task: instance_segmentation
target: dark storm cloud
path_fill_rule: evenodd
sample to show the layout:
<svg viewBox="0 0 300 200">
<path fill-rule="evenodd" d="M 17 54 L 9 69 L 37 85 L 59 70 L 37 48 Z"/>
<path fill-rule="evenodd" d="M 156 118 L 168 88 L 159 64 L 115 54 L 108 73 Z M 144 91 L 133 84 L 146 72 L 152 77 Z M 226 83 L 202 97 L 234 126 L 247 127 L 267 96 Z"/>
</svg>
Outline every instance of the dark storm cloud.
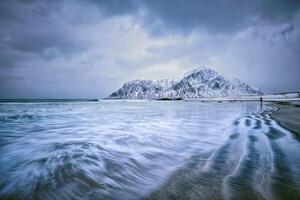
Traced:
<svg viewBox="0 0 300 200">
<path fill-rule="evenodd" d="M 147 11 L 148 23 L 155 22 L 155 20 L 161 21 L 163 26 L 181 31 L 189 31 L 192 29 L 200 28 L 214 32 L 224 33 L 225 32 L 234 32 L 256 23 L 260 20 L 271 23 L 280 23 L 291 20 L 300 8 L 300 0 L 224 0 L 206 1 L 192 0 L 188 1 L 178 0 L 166 0 L 162 1 L 158 0 L 147 0 L 143 2 Z M 164 27 L 159 27 L 163 29 Z"/>
<path fill-rule="evenodd" d="M 85 50 L 86 44 L 78 41 L 73 29 L 66 27 L 65 20 L 71 25 L 78 23 L 89 10 L 89 6 L 96 6 L 102 15 L 96 16 L 97 20 L 101 20 L 101 17 L 108 17 L 118 15 L 137 14 L 139 9 L 145 9 L 144 22 L 154 32 L 173 30 L 186 32 L 198 28 L 218 33 L 234 32 L 258 22 L 257 19 L 280 23 L 291 20 L 300 7 L 300 1 L 296 0 L 226 0 L 205 1 L 193 0 L 186 1 L 180 0 L 146 0 L 142 1 L 128 0 L 100 0 L 80 1 L 76 2 L 72 1 L 31 1 L 0 1 L 0 7 L 1 33 L 1 43 L 6 45 L 11 48 L 19 51 L 41 53 L 48 48 L 56 48 L 63 53 L 67 53 L 71 51 Z M 77 4 L 83 7 L 81 15 L 74 16 L 74 14 L 62 9 L 65 4 Z M 291 23 L 290 28 L 282 31 L 283 34 L 293 31 L 293 26 Z M 83 24 L 92 19 L 88 18 Z M 161 25 L 156 25 L 158 20 Z"/>
<path fill-rule="evenodd" d="M 289 63 L 285 76 L 288 80 L 289 74 L 299 74 L 300 28 L 299 16 L 300 0 L 217 0 L 211 1 L 201 0 L 102 0 L 74 1 L 70 0 L 56 1 L 47 0 L 43 1 L 31 0 L 2 0 L 0 6 L 0 97 L 17 97 L 24 94 L 31 96 L 38 97 L 41 90 L 43 97 L 47 97 L 46 91 L 50 88 L 54 96 L 64 95 L 68 93 L 80 96 L 96 96 L 107 95 L 107 91 L 113 89 L 122 75 L 127 79 L 124 72 L 131 74 L 145 66 L 169 62 L 173 63 L 178 57 L 185 57 L 192 60 L 188 64 L 197 64 L 199 57 L 216 57 L 215 53 L 223 49 L 234 49 L 232 54 L 237 53 L 239 44 L 232 48 L 229 41 L 247 29 L 253 29 L 250 40 L 245 42 L 245 48 L 251 46 L 257 39 L 268 46 L 267 50 L 273 52 L 266 59 L 278 54 L 278 49 L 285 49 L 287 55 L 280 58 L 280 63 Z M 209 34 L 205 47 L 201 46 L 204 42 L 199 40 L 186 46 L 172 40 L 172 36 L 180 35 L 173 40 L 187 40 L 193 32 L 205 33 Z M 277 64 L 261 59 L 260 63 L 269 71 Z M 299 88 L 296 84 L 297 76 L 284 87 L 279 89 Z M 213 37 L 224 37 L 218 48 Z M 253 55 L 246 56 L 243 60 L 252 60 L 256 54 L 250 51 Z M 99 88 L 93 90 L 88 87 L 91 81 Z M 133 48 L 145 42 L 142 51 Z M 106 87 L 102 86 L 103 81 L 112 84 Z M 275 78 L 268 84 L 263 83 L 268 87 L 274 82 Z M 205 51 L 204 55 L 194 54 Z M 97 70 L 98 74 L 88 71 Z M 76 89 L 82 87 L 81 93 Z M 107 74 L 118 74 L 113 77 Z M 100 90 L 106 93 L 96 92 Z"/>
<path fill-rule="evenodd" d="M 138 5 L 137 1 L 133 0 L 90 0 L 90 2 L 97 6 L 104 15 L 109 16 L 120 15 L 132 13 L 136 13 L 138 9 Z"/>
<path fill-rule="evenodd" d="M 274 20 L 289 20 L 299 11 L 300 5 L 300 1 L 298 0 L 261 0 L 256 3 L 259 10 L 261 16 L 264 17 Z"/>
<path fill-rule="evenodd" d="M 61 56 L 69 55 L 79 51 L 85 51 L 91 45 L 88 40 L 89 35 L 83 36 L 77 32 L 76 27 L 84 28 L 84 26 L 99 22 L 103 19 L 111 16 L 120 15 L 136 11 L 136 7 L 132 1 L 108 0 L 72 1 L 68 0 L 62 1 L 39 1 L 33 0 L 29 1 L 15 0 L 9 1 L 0 1 L 0 24 L 1 28 L 0 33 L 1 37 L 0 41 L 3 49 L 7 52 L 9 48 L 10 55 L 13 52 L 33 53 L 48 58 L 53 57 L 48 55 L 47 50 L 54 49 L 58 52 L 54 55 L 61 54 Z M 88 12 L 96 6 L 98 13 L 93 15 Z M 2 54 L 6 63 L 13 62 L 6 59 L 10 59 L 6 55 Z M 12 60 L 16 55 L 11 55 Z M 101 33 L 98 35 L 101 37 Z"/>
<path fill-rule="evenodd" d="M 61 11 L 59 5 L 52 3 L 48 5 L 44 2 L 28 1 L 30 2 L 8 1 L 10 2 L 3 1 L 0 6 L 0 13 L 2 13 L 1 20 L 1 44 L 6 46 L 6 48 L 10 48 L 22 52 L 30 52 L 39 54 L 43 54 L 45 49 L 51 48 L 55 48 L 63 53 L 67 53 L 79 50 L 83 48 L 85 44 L 79 42 L 82 41 L 77 41 L 72 29 L 71 30 L 63 20 L 71 20 L 66 18 L 61 18 Z M 58 19 L 56 15 L 60 15 Z"/>
</svg>

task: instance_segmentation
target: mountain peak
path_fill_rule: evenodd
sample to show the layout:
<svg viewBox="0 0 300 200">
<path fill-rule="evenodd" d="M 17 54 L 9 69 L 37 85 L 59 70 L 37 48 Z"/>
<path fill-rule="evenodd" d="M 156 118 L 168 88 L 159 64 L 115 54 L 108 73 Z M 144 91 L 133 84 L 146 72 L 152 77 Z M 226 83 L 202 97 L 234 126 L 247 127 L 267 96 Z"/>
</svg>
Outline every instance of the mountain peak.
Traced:
<svg viewBox="0 0 300 200">
<path fill-rule="evenodd" d="M 200 72 L 216 72 L 214 70 L 210 68 L 203 65 L 203 66 L 198 67 L 186 73 L 186 75 L 187 75 Z"/>
<path fill-rule="evenodd" d="M 184 79 L 188 80 L 192 85 L 197 87 L 202 84 L 205 84 L 211 80 L 220 75 L 215 71 L 210 68 L 203 66 L 201 66 L 185 74 Z"/>
</svg>

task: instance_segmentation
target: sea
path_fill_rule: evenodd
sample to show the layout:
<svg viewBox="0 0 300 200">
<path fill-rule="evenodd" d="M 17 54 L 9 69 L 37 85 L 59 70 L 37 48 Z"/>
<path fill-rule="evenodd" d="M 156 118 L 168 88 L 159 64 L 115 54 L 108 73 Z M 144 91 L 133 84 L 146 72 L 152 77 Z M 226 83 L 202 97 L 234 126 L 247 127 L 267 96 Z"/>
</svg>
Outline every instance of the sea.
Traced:
<svg viewBox="0 0 300 200">
<path fill-rule="evenodd" d="M 289 130 L 285 129 L 271 117 L 271 113 L 276 111 L 276 106 L 270 103 L 260 107 L 259 102 L 199 101 L 145 101 L 101 100 L 97 101 L 87 100 L 61 100 L 4 100 L 0 102 L 0 199 L 39 199 L 43 200 L 78 199 L 92 200 L 171 199 L 300 199 L 300 144 Z"/>
</svg>

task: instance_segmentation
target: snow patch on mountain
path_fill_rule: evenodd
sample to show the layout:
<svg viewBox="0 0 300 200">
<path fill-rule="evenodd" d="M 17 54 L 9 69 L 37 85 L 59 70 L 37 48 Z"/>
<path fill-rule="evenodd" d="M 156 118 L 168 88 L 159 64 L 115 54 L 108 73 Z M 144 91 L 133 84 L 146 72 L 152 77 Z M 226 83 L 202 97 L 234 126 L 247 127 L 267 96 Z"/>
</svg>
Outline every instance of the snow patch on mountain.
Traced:
<svg viewBox="0 0 300 200">
<path fill-rule="evenodd" d="M 209 68 L 203 66 L 189 72 L 184 75 L 181 79 L 173 80 L 163 79 L 165 80 L 136 80 L 130 81 L 124 84 L 122 88 L 111 94 L 108 98 L 111 99 L 152 99 L 169 98 L 173 99 L 178 98 L 188 99 L 201 98 L 229 97 L 235 97 L 249 95 L 262 95 L 262 92 L 253 88 L 247 84 L 237 79 L 226 78 L 215 71 Z"/>
</svg>

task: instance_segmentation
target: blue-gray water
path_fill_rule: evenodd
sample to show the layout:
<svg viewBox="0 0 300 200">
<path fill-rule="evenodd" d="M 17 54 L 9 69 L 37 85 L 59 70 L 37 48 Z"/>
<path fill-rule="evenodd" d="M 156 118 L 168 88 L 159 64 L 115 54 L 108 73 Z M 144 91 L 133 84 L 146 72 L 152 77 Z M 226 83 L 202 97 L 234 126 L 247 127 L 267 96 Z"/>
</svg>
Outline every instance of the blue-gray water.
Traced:
<svg viewBox="0 0 300 200">
<path fill-rule="evenodd" d="M 268 114 L 276 108 L 266 105 L 262 113 L 257 102 L 216 102 L 182 101 L 178 102 L 136 101 L 64 102 L 0 103 L 0 199 L 151 199 L 300 199 L 300 143 L 294 140 L 290 132 L 279 126 Z"/>
</svg>

